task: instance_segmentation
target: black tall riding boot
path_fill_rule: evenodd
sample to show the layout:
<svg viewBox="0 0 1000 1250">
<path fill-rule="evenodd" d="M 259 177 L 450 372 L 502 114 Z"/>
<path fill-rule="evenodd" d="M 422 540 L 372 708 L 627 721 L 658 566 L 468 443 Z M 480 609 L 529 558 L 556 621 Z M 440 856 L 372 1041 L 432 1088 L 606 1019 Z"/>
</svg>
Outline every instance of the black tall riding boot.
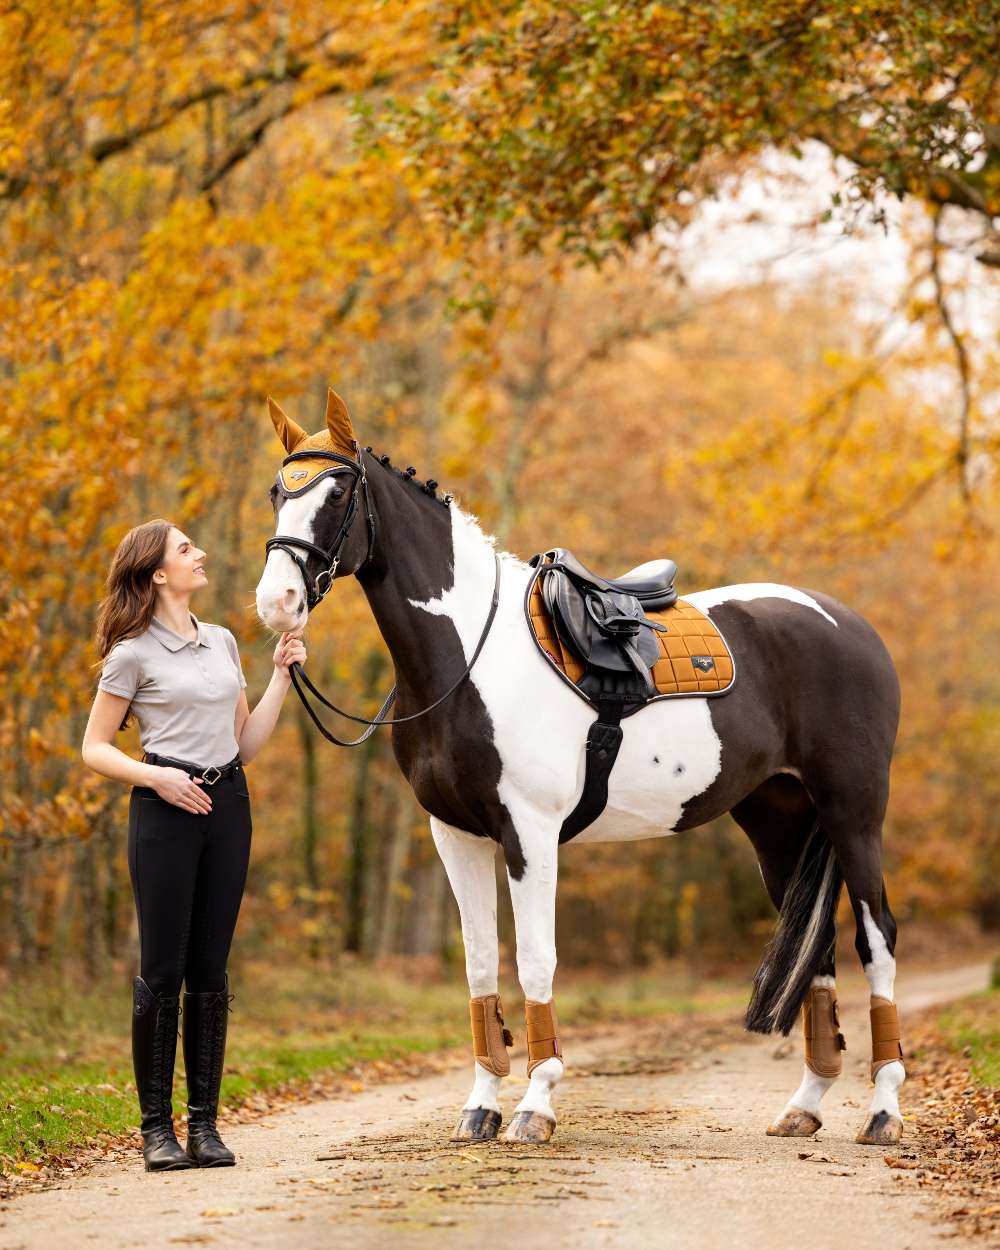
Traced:
<svg viewBox="0 0 1000 1250">
<path fill-rule="evenodd" d="M 222 991 L 206 993 L 184 993 L 183 1044 L 188 1086 L 188 1119 L 187 1156 L 197 1167 L 233 1166 L 236 1156 L 223 1144 L 216 1127 L 216 1120 L 226 1044 L 228 1014 L 230 998 L 227 985 Z"/>
<path fill-rule="evenodd" d="M 191 1163 L 177 1141 L 172 1124 L 172 1085 L 176 1051 L 179 996 L 155 995 L 141 977 L 134 980 L 132 1027 L 133 1064 L 142 1119 L 141 1126 L 146 1171 L 171 1170 L 189 1168 Z"/>
</svg>

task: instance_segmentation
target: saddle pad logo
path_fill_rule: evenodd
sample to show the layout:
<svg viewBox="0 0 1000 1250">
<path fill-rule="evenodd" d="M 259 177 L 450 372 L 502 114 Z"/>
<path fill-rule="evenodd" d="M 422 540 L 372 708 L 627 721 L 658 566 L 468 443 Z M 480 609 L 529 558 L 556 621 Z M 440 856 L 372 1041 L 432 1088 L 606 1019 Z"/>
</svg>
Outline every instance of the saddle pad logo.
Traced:
<svg viewBox="0 0 1000 1250">
<path fill-rule="evenodd" d="M 690 658 L 693 666 L 700 671 L 707 672 L 711 671 L 715 666 L 715 661 L 713 657 L 709 656 L 691 656 Z"/>
</svg>

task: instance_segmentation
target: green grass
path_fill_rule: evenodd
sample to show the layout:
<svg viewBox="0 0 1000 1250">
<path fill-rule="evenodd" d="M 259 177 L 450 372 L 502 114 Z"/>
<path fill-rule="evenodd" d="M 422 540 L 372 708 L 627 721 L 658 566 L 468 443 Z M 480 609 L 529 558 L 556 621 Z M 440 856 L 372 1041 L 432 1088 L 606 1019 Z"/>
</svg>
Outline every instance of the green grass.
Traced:
<svg viewBox="0 0 1000 1250">
<path fill-rule="evenodd" d="M 279 969 L 269 965 L 244 965 L 233 978 L 234 1000 L 222 1098 L 231 1105 L 293 1083 L 306 1084 L 326 1074 L 348 1073 L 359 1064 L 394 1060 L 469 1044 L 467 990 L 464 980 L 395 974 L 347 963 Z M 43 1163 L 104 1134 L 118 1134 L 135 1129 L 138 1113 L 130 1060 L 128 975 L 124 974 L 84 988 L 50 973 L 14 987 L 0 987 L 0 1160 L 4 1167 Z M 561 979 L 558 994 L 559 1017 L 567 1027 L 643 1017 L 735 1012 L 746 1002 L 745 983 L 707 982 L 685 971 L 671 970 L 621 976 L 595 988 L 593 976 Z M 523 1033 L 520 991 L 510 984 L 504 988 L 508 1017 L 516 1032 Z M 180 1110 L 185 1095 L 179 1054 L 174 1104 Z"/>
<path fill-rule="evenodd" d="M 1000 1088 L 1000 989 L 994 988 L 971 996 L 942 1013 L 938 1018 L 938 1026 L 950 1047 L 968 1057 L 972 1076 L 976 1081 L 990 1088 Z"/>
</svg>

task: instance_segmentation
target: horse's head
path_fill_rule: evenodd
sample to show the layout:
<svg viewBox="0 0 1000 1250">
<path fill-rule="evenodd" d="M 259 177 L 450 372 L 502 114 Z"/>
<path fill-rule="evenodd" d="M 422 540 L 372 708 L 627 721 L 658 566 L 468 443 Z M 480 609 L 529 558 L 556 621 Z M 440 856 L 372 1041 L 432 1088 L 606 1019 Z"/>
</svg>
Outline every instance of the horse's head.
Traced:
<svg viewBox="0 0 1000 1250">
<path fill-rule="evenodd" d="M 276 535 L 268 541 L 265 566 L 256 591 L 257 612 L 263 622 L 276 631 L 299 629 L 338 576 L 358 571 L 370 553 L 373 525 L 362 453 L 356 441 L 346 404 L 330 389 L 328 397 L 325 431 L 309 436 L 269 398 L 269 414 L 287 454 L 270 492 L 276 518 Z"/>
</svg>

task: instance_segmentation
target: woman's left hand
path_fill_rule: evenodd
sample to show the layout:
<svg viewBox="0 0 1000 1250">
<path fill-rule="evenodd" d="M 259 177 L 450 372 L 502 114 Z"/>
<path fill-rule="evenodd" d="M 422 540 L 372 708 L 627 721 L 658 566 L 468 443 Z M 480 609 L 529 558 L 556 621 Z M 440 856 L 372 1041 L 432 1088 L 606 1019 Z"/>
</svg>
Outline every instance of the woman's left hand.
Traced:
<svg viewBox="0 0 1000 1250">
<path fill-rule="evenodd" d="M 288 677 L 290 665 L 294 663 L 305 664 L 307 657 L 306 649 L 300 632 L 282 634 L 274 651 L 273 660 L 276 671 L 280 672 L 283 676 Z"/>
</svg>

